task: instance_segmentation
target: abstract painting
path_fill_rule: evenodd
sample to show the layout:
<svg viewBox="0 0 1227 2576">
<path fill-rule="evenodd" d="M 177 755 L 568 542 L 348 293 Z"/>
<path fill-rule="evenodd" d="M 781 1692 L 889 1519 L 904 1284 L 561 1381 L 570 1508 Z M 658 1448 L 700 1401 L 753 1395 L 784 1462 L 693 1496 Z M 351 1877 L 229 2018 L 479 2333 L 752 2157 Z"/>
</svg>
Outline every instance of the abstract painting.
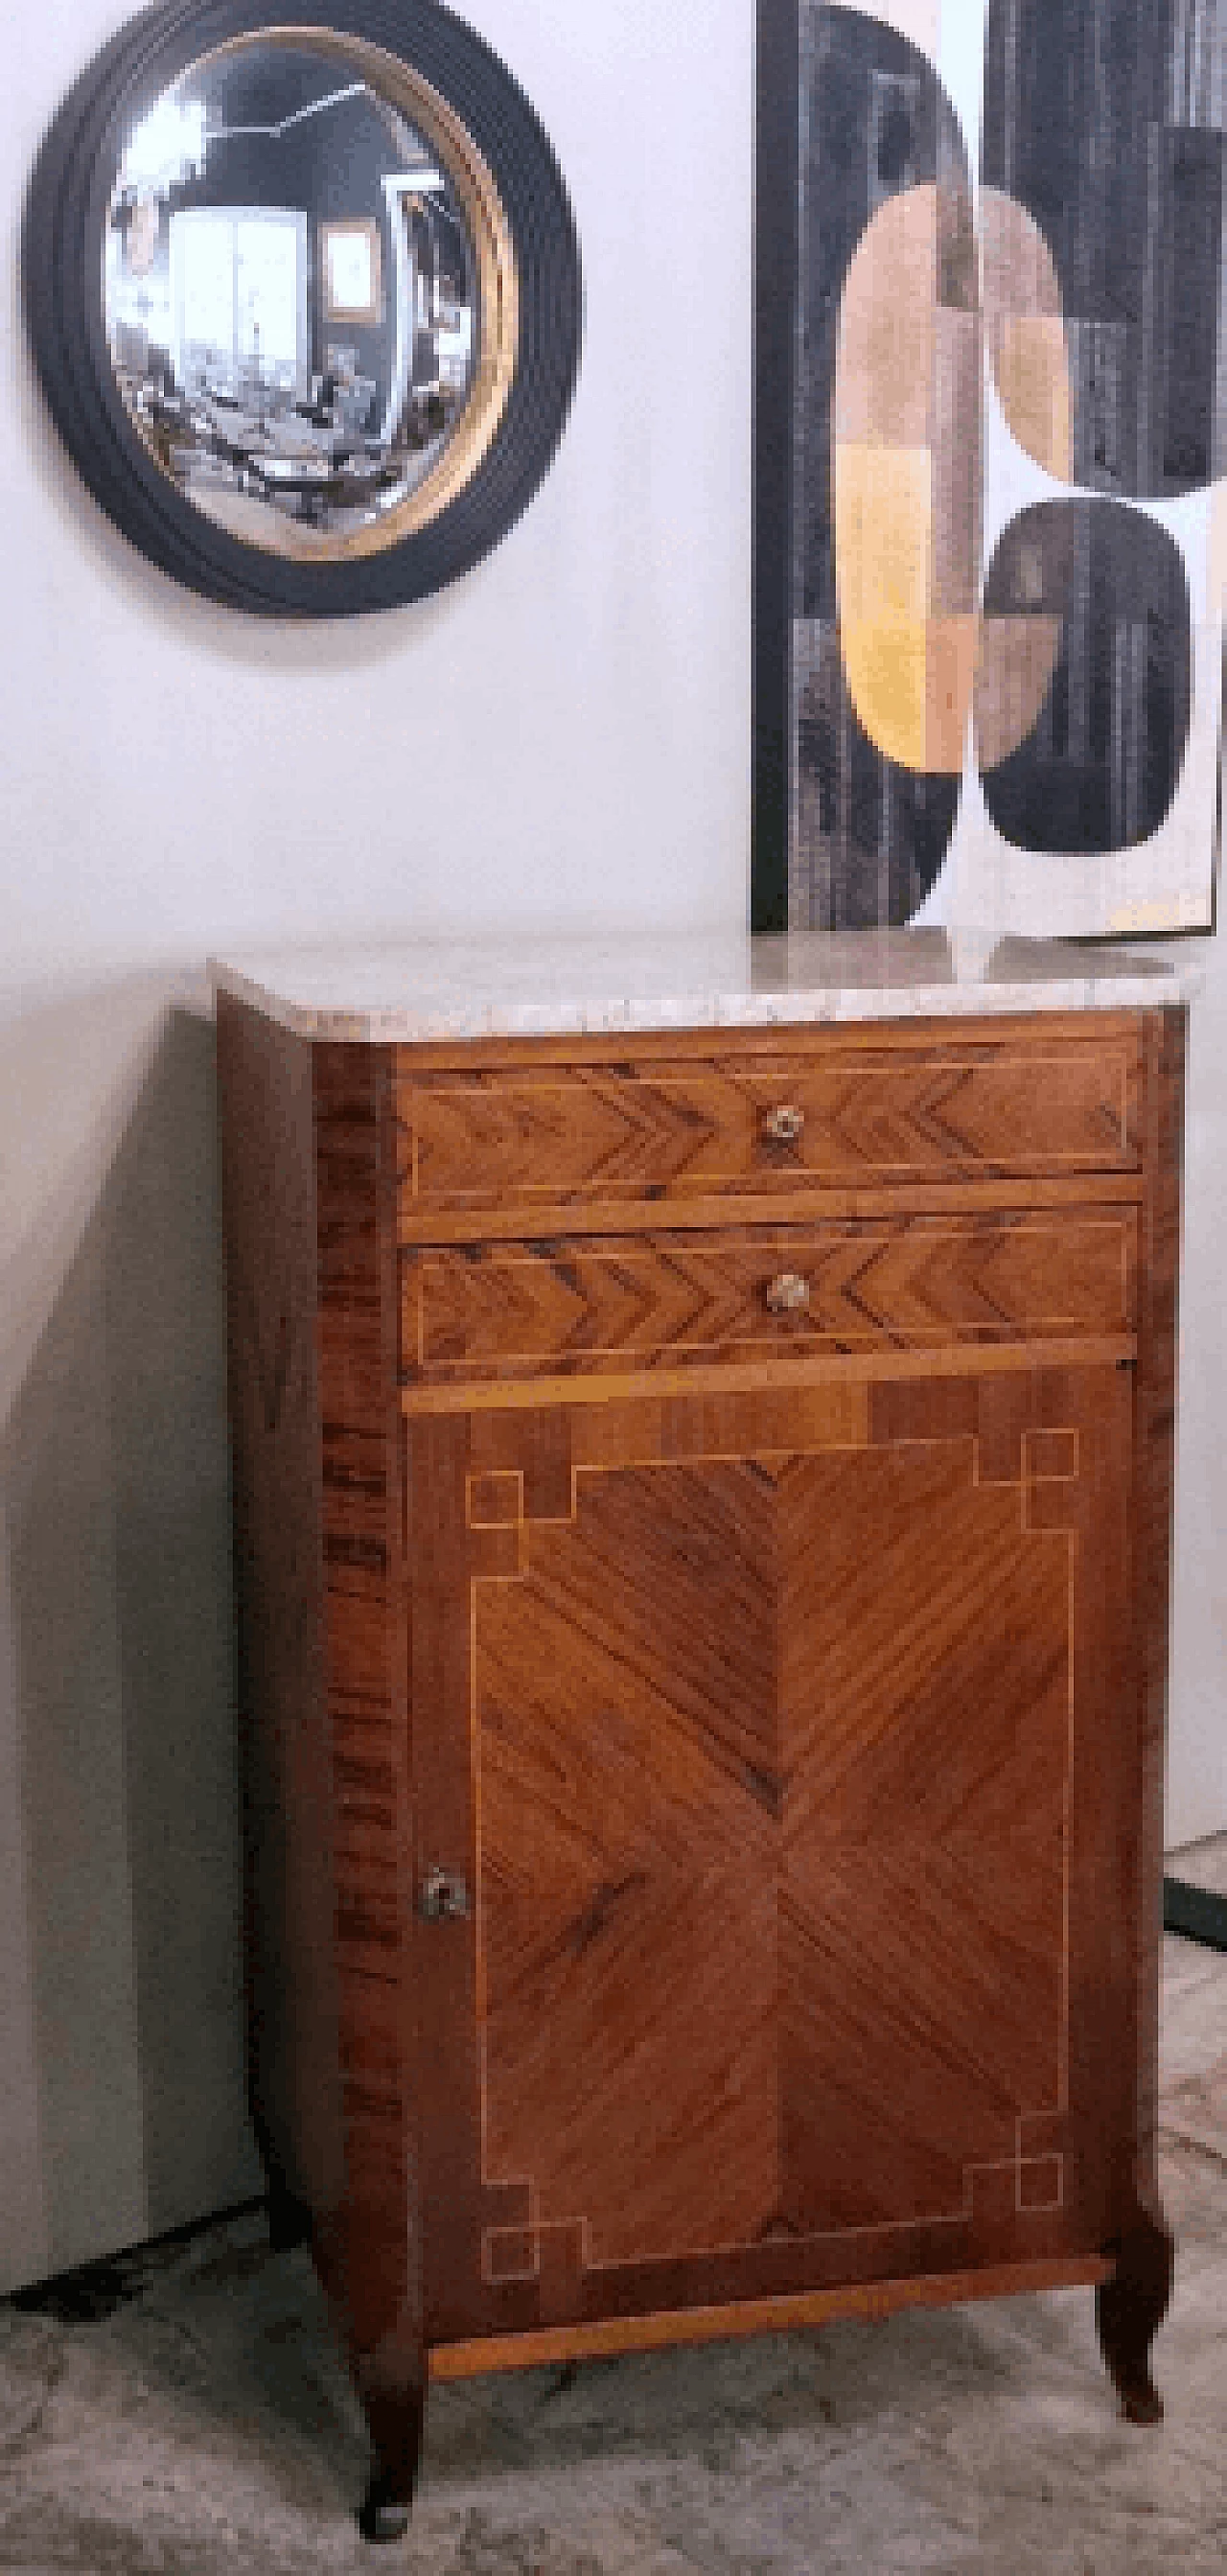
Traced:
<svg viewBox="0 0 1227 2576">
<path fill-rule="evenodd" d="M 754 780 L 752 918 L 755 929 L 870 927 L 924 920 L 1042 935 L 1091 936 L 1212 927 L 1219 830 L 1227 567 L 1227 0 L 881 0 L 871 9 L 829 0 L 759 0 L 755 416 Z"/>
</svg>

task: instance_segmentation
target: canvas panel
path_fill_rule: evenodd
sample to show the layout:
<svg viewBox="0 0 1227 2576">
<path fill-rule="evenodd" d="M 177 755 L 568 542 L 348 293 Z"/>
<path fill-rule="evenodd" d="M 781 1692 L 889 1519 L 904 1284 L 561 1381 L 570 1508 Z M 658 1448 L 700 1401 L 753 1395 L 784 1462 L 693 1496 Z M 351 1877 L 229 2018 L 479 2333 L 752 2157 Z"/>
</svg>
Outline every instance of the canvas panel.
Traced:
<svg viewBox="0 0 1227 2576">
<path fill-rule="evenodd" d="M 756 821 L 752 915 L 757 927 L 854 927 L 921 919 L 1059 936 L 1210 926 L 1217 851 L 1223 692 L 1224 522 L 1215 477 L 1227 463 L 1227 265 L 1224 261 L 1227 6 L 1199 0 L 887 0 L 876 10 L 812 0 L 760 0 L 760 82 L 792 117 L 791 169 L 759 170 L 760 224 L 784 185 L 791 190 L 792 273 L 759 266 L 759 316 L 787 297 L 790 373 L 759 389 L 759 457 L 776 447 L 777 481 L 756 496 L 759 560 L 769 509 L 787 519 L 788 541 L 772 667 L 756 639 Z M 770 832 L 758 811 L 758 752 L 777 702 L 786 789 Z"/>
</svg>

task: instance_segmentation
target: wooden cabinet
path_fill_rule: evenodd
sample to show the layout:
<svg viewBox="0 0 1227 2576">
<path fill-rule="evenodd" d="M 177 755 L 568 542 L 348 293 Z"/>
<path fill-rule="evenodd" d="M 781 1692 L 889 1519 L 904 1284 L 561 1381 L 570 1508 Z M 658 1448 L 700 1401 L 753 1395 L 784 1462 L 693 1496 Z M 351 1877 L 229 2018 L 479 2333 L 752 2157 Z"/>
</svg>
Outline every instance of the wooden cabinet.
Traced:
<svg viewBox="0 0 1227 2576">
<path fill-rule="evenodd" d="M 1170 2292 L 1171 2248 L 1155 2195 L 1154 2096 L 1183 1012 L 1181 1007 L 660 1037 L 415 1046 L 308 1042 L 223 991 L 219 1006 L 249 1880 L 252 2101 L 280 2226 L 301 2206 L 369 2416 L 378 2461 L 364 2527 L 396 2529 L 412 2489 L 427 2378 L 1062 2283 L 1095 2284 L 1104 2351 L 1128 2414 L 1158 2414 L 1146 2356 Z"/>
</svg>

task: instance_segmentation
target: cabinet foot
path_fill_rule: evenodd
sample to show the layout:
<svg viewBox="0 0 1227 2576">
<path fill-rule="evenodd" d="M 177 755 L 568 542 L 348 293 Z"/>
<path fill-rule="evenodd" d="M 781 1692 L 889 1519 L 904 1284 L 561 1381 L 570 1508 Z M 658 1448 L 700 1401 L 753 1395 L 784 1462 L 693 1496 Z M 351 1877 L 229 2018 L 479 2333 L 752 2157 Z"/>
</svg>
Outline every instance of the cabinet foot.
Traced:
<svg viewBox="0 0 1227 2576">
<path fill-rule="evenodd" d="M 407 2530 L 410 2518 L 410 2503 L 389 2498 L 386 2477 L 381 2473 L 373 2477 L 358 2516 L 358 2526 L 361 2537 L 366 2541 L 377 2544 L 391 2543 L 402 2538 Z"/>
<path fill-rule="evenodd" d="M 1105 2362 L 1118 2392 L 1125 2419 L 1136 2424 L 1155 2424 L 1163 2418 L 1163 2403 L 1150 2375 L 1149 2349 L 1167 2310 L 1174 2278 L 1174 2243 L 1159 2211 L 1139 2208 L 1123 2234 L 1104 2250 L 1116 2260 L 1115 2276 L 1096 2290 L 1096 2323 Z"/>
<path fill-rule="evenodd" d="M 368 2390 L 364 2402 L 375 2455 L 375 2468 L 357 2521 L 363 2539 L 380 2544 L 400 2539 L 407 2529 L 420 2458 L 425 2410 L 425 2374 L 394 2389 Z"/>
</svg>

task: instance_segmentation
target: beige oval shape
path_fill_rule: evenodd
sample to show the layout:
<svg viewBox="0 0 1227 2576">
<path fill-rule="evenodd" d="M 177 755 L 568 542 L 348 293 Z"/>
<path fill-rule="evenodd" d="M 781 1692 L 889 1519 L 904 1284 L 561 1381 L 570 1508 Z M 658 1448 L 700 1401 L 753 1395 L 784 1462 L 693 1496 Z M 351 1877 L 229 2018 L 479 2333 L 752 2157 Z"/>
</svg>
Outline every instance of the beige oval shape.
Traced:
<svg viewBox="0 0 1227 2576">
<path fill-rule="evenodd" d="M 985 332 L 994 381 L 1008 425 L 1021 448 L 1058 481 L 1072 481 L 1073 397 L 1070 351 L 1056 270 L 1045 236 L 1028 212 L 1010 195 L 985 187 L 979 202 L 980 261 Z"/>
<path fill-rule="evenodd" d="M 1032 732 L 1044 706 L 1060 654 L 1063 631 L 1062 618 L 1042 615 L 1003 616 L 985 615 L 975 682 L 974 705 L 977 757 L 981 774 L 994 768 L 1022 746 Z"/>
<path fill-rule="evenodd" d="M 982 494 L 982 337 L 970 243 L 971 211 L 966 193 L 947 183 L 914 188 L 888 200 L 868 225 L 846 275 L 838 329 L 833 406 L 832 476 L 837 610 L 846 682 L 863 729 L 884 756 L 916 773 L 959 775 L 975 673 Z"/>
</svg>

